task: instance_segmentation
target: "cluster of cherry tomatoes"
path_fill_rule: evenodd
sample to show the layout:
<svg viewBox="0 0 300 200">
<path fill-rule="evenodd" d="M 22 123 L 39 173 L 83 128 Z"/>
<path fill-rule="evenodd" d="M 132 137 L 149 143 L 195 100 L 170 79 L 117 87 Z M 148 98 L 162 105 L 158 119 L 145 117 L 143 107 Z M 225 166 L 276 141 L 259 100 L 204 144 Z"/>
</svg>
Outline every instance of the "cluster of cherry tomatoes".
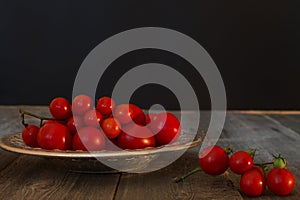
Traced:
<svg viewBox="0 0 300 200">
<path fill-rule="evenodd" d="M 38 147 L 49 150 L 53 149 L 68 150 L 98 151 L 104 149 L 114 150 L 119 149 L 139 149 L 164 145 L 175 141 L 180 136 L 180 122 L 174 115 L 168 112 L 153 114 L 145 114 L 141 108 L 133 104 L 124 104 L 116 105 L 113 99 L 109 97 L 102 97 L 94 104 L 92 99 L 86 95 L 78 95 L 73 100 L 71 105 L 66 98 L 60 97 L 54 98 L 49 105 L 50 112 L 53 118 L 37 117 L 44 121 L 40 126 L 32 125 L 28 125 L 24 123 L 24 114 L 37 116 L 28 112 L 21 112 L 23 115 L 23 123 L 25 127 L 22 133 L 22 138 L 25 144 L 31 147 Z"/>
<path fill-rule="evenodd" d="M 274 155 L 274 161 L 268 163 L 254 164 L 253 158 L 255 153 L 256 152 L 252 150 L 248 151 L 238 151 L 229 156 L 233 151 L 229 148 L 224 149 L 219 146 L 214 146 L 206 147 L 201 153 L 199 157 L 199 167 L 195 169 L 191 172 L 185 176 L 179 177 L 174 181 L 178 182 L 181 181 L 190 175 L 198 171 L 202 171 L 208 174 L 213 176 L 222 174 L 229 168 L 234 173 L 240 175 L 240 188 L 242 192 L 248 196 L 260 196 L 264 191 L 267 185 L 271 192 L 277 195 L 283 196 L 287 195 L 291 193 L 294 187 L 295 183 L 295 179 L 293 175 L 286 167 L 286 160 L 280 156 L 276 157 Z M 272 164 L 273 168 L 268 172 L 267 164 Z"/>
</svg>

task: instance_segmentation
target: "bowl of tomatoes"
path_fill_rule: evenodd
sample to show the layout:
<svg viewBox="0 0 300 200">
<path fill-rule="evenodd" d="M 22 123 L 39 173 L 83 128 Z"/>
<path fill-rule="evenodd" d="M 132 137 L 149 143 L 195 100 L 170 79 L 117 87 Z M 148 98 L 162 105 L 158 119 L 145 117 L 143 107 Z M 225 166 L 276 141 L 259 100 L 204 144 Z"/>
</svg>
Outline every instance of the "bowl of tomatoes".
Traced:
<svg viewBox="0 0 300 200">
<path fill-rule="evenodd" d="M 170 157 L 170 155 L 181 154 L 189 148 L 195 147 L 201 143 L 201 138 L 195 137 L 196 133 L 191 130 L 182 130 L 180 122 L 176 116 L 170 112 L 166 112 L 146 114 L 143 110 L 136 105 L 132 104 L 123 104 L 115 105 L 115 102 L 109 97 L 101 97 L 94 104 L 91 98 L 86 95 L 78 95 L 73 100 L 71 105 L 66 98 L 60 97 L 54 98 L 49 105 L 49 111 L 53 117 L 44 117 L 20 109 L 24 130 L 18 133 L 6 136 L 0 139 L 0 147 L 9 151 L 22 154 L 44 157 L 72 171 L 81 171 L 107 173 L 122 171 L 130 172 L 133 171 L 142 171 L 148 167 L 152 163 L 154 167 L 159 167 L 159 162 L 153 164 L 157 158 Z M 29 115 L 40 119 L 40 125 L 25 124 L 24 115 Z"/>
</svg>

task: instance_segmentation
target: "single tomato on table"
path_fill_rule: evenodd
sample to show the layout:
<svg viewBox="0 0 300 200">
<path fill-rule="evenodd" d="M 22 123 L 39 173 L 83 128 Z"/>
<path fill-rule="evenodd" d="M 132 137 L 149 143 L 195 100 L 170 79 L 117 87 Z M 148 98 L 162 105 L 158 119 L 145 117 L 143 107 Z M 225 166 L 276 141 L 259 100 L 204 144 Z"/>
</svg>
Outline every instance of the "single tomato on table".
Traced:
<svg viewBox="0 0 300 200">
<path fill-rule="evenodd" d="M 267 178 L 267 183 L 268 187 L 274 194 L 278 195 L 285 196 L 291 193 L 293 189 L 295 184 L 295 180 L 294 176 L 288 169 L 284 168 L 274 168 L 268 173 Z"/>
<path fill-rule="evenodd" d="M 228 169 L 229 163 L 229 157 L 225 150 L 219 146 L 214 145 L 216 146 L 210 146 L 204 149 L 201 153 L 199 157 L 199 163 L 202 170 L 206 173 L 210 175 L 218 175 L 222 174 Z"/>
</svg>

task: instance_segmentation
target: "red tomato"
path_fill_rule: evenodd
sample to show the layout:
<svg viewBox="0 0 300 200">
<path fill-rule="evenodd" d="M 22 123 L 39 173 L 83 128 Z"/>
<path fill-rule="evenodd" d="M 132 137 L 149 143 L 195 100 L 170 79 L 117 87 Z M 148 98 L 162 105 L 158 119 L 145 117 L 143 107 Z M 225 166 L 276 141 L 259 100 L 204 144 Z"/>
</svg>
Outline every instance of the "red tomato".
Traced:
<svg viewBox="0 0 300 200">
<path fill-rule="evenodd" d="M 105 116 L 109 116 L 112 112 L 113 108 L 114 110 L 115 104 L 115 103 L 112 98 L 104 96 L 105 97 L 100 98 L 97 103 L 96 108 L 101 114 Z"/>
<path fill-rule="evenodd" d="M 224 149 L 218 146 L 210 146 L 206 148 L 205 148 L 200 155 L 199 159 L 199 163 L 202 170 L 206 173 L 210 175 L 219 175 L 225 172 L 228 168 L 229 162 L 229 158 L 227 154 Z"/>
<path fill-rule="evenodd" d="M 82 115 L 86 113 L 87 111 L 91 110 L 93 106 L 93 102 L 91 98 L 89 96 L 85 95 L 78 95 L 73 99 L 72 106 L 72 110 L 74 115 Z"/>
<path fill-rule="evenodd" d="M 67 125 L 67 126 L 73 135 L 74 134 L 78 131 L 76 130 L 81 128 L 82 126 L 83 128 L 84 123 L 81 117 L 79 116 L 73 116 L 68 120 Z"/>
<path fill-rule="evenodd" d="M 268 173 L 267 178 L 267 183 L 268 187 L 274 194 L 283 196 L 287 195 L 291 193 L 293 189 L 295 184 L 295 180 L 294 176 L 288 169 L 282 168 L 274 168 Z"/>
<path fill-rule="evenodd" d="M 140 126 L 132 123 L 124 127 L 122 132 L 121 133 L 118 137 L 117 142 L 118 142 L 118 146 L 124 149 L 140 149 L 148 147 L 154 147 L 155 145 L 155 139 L 152 133 L 148 128 L 144 126 Z"/>
<path fill-rule="evenodd" d="M 70 132 L 68 128 L 62 124 L 53 122 L 53 123 L 43 125 L 40 129 L 38 134 L 37 137 L 37 141 L 40 147 L 46 149 L 56 149 L 65 150 L 70 148 L 71 144 L 72 137 Z"/>
<path fill-rule="evenodd" d="M 37 142 L 37 135 L 39 131 L 40 128 L 38 126 L 32 125 L 27 125 L 29 126 L 25 127 L 22 133 L 22 138 L 25 144 L 31 147 L 37 147 L 39 146 Z"/>
<path fill-rule="evenodd" d="M 117 119 L 112 118 L 108 118 L 104 120 L 101 125 L 102 129 L 105 134 L 109 139 L 113 139 L 117 137 L 118 137 L 118 136 L 121 132 L 121 126 Z"/>
<path fill-rule="evenodd" d="M 244 173 L 241 177 L 240 182 L 240 187 L 243 193 L 244 193 L 248 196 L 260 196 L 263 192 L 265 188 L 266 184 L 265 185 L 265 180 L 264 176 L 259 169 L 255 168 L 252 168 Z"/>
<path fill-rule="evenodd" d="M 123 104 L 116 106 L 116 108 L 114 110 L 114 118 L 118 119 L 121 124 L 127 124 L 133 121 L 137 124 L 141 125 L 145 125 L 145 115 L 143 111 L 138 107 L 136 105 L 130 104 Z"/>
<path fill-rule="evenodd" d="M 176 116 L 168 112 L 164 112 L 156 115 L 152 120 L 150 124 L 150 128 L 155 135 L 156 133 L 155 138 L 158 145 L 164 145 L 176 141 L 180 134 L 180 123 Z M 165 123 L 164 120 L 165 116 L 166 118 Z"/>
<path fill-rule="evenodd" d="M 88 126 L 96 127 L 100 126 L 100 123 L 102 119 L 102 117 L 101 113 L 96 110 L 90 110 L 86 112 L 83 119 L 85 124 Z"/>
<path fill-rule="evenodd" d="M 247 152 L 243 151 L 239 151 L 235 153 L 231 156 L 231 157 L 229 161 L 229 166 L 231 170 L 235 173 L 240 175 L 242 174 L 253 167 L 253 160 L 252 158 Z"/>
<path fill-rule="evenodd" d="M 151 122 L 151 119 L 154 120 L 157 118 L 157 114 L 151 114 L 149 113 L 145 115 L 145 123 L 148 124 Z"/>
<path fill-rule="evenodd" d="M 103 134 L 99 129 L 92 127 L 86 127 L 82 128 L 73 136 L 72 147 L 73 150 L 93 151 L 98 151 L 104 149 L 106 144 L 105 143 L 105 138 Z"/>
<path fill-rule="evenodd" d="M 59 119 L 65 119 L 69 118 L 72 114 L 71 107 L 67 99 L 66 99 L 62 97 L 57 97 L 52 100 L 49 107 L 50 111 L 50 112 L 54 118 Z"/>
</svg>

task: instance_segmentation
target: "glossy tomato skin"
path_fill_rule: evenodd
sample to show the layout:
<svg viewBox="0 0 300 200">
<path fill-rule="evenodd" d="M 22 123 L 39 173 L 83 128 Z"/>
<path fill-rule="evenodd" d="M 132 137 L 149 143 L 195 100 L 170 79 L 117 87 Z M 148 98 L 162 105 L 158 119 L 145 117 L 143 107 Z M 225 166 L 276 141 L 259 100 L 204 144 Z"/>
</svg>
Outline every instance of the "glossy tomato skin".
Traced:
<svg viewBox="0 0 300 200">
<path fill-rule="evenodd" d="M 121 104 L 117 106 L 116 106 L 113 113 L 113 117 L 117 119 L 123 125 L 127 124 L 132 123 L 132 121 L 140 125 L 145 125 L 145 115 L 143 111 L 138 107 L 136 105 L 130 104 Z"/>
<path fill-rule="evenodd" d="M 77 129 L 79 129 L 83 127 L 84 125 L 83 119 L 79 116 L 73 116 L 70 118 L 69 119 L 67 123 L 67 126 L 73 135 L 77 132 Z"/>
<path fill-rule="evenodd" d="M 295 183 L 295 179 L 294 176 L 288 169 L 284 168 L 274 168 L 268 173 L 267 178 L 267 183 L 268 187 L 273 193 L 277 195 L 284 196 L 289 195 L 292 191 L 294 187 Z"/>
<path fill-rule="evenodd" d="M 38 126 L 32 125 L 28 125 L 27 128 L 26 126 L 22 132 L 22 138 L 25 144 L 31 147 L 37 147 L 39 146 L 37 140 L 37 135 L 39 131 L 40 128 Z"/>
<path fill-rule="evenodd" d="M 118 137 L 121 132 L 121 125 L 118 121 L 117 119 L 110 117 L 111 118 L 107 118 L 102 122 L 101 127 L 104 133 L 109 139 L 113 139 Z"/>
<path fill-rule="evenodd" d="M 73 137 L 72 144 L 72 149 L 74 150 L 93 151 L 98 151 L 104 149 L 106 144 L 105 142 L 105 138 L 103 132 L 98 129 L 94 127 L 83 127 L 85 128 L 81 128 Z"/>
<path fill-rule="evenodd" d="M 255 196 L 259 196 L 264 192 L 266 185 L 265 177 L 264 176 L 262 172 L 257 168 L 251 168 L 251 169 L 247 171 L 241 176 L 240 183 L 240 187 L 243 193 L 244 193 L 248 196 L 255 197 Z"/>
<path fill-rule="evenodd" d="M 147 124 L 145 125 L 150 124 L 151 120 L 155 120 L 157 118 L 157 114 L 151 113 L 149 113 L 145 115 L 145 122 Z"/>
<path fill-rule="evenodd" d="M 41 127 L 37 136 L 37 141 L 40 147 L 44 149 L 49 149 L 47 150 L 56 149 L 65 150 L 70 148 L 72 139 L 71 133 L 69 129 L 65 126 L 59 123 L 55 123 L 46 124 Z"/>
<path fill-rule="evenodd" d="M 99 127 L 103 117 L 102 116 L 100 112 L 96 110 L 90 110 L 86 112 L 83 118 L 84 122 L 86 126 Z"/>
<path fill-rule="evenodd" d="M 67 99 L 66 99 L 62 97 L 57 97 L 52 100 L 49 107 L 50 111 L 50 112 L 54 118 L 59 119 L 65 119 L 69 118 L 72 114 L 71 107 Z"/>
<path fill-rule="evenodd" d="M 136 125 L 132 123 L 124 127 L 123 130 L 118 137 L 117 142 L 118 142 L 118 146 L 123 149 L 140 149 L 148 147 L 155 147 L 155 139 L 152 133 L 147 127 L 143 126 Z"/>
<path fill-rule="evenodd" d="M 243 151 L 237 151 L 239 152 L 235 152 L 231 157 L 229 161 L 229 166 L 231 170 L 232 171 L 237 174 L 241 175 L 242 174 L 253 167 L 253 159 L 247 152 Z"/>
<path fill-rule="evenodd" d="M 74 98 L 72 104 L 72 110 L 74 115 L 84 115 L 85 113 L 93 108 L 93 102 L 91 98 L 89 96 L 85 95 L 81 94 L 83 95 L 79 95 Z"/>
<path fill-rule="evenodd" d="M 102 97 L 97 101 L 96 108 L 103 116 L 107 116 L 111 115 L 112 112 L 115 106 L 115 103 L 113 99 L 109 97 L 105 96 L 103 97 Z"/>
<path fill-rule="evenodd" d="M 157 144 L 158 145 L 163 145 L 168 144 L 177 140 L 177 139 L 180 135 L 180 123 L 176 116 L 168 112 L 163 112 L 165 113 L 160 113 L 154 116 L 150 124 L 150 127 L 153 133 L 156 134 L 155 137 Z M 164 118 L 166 117 L 165 124 L 164 122 Z"/>
<path fill-rule="evenodd" d="M 201 169 L 206 173 L 210 175 L 218 175 L 222 174 L 228 169 L 229 163 L 229 158 L 227 154 L 224 149 L 220 147 L 215 145 L 216 146 L 210 146 L 204 149 L 200 155 L 199 162 Z"/>
</svg>

